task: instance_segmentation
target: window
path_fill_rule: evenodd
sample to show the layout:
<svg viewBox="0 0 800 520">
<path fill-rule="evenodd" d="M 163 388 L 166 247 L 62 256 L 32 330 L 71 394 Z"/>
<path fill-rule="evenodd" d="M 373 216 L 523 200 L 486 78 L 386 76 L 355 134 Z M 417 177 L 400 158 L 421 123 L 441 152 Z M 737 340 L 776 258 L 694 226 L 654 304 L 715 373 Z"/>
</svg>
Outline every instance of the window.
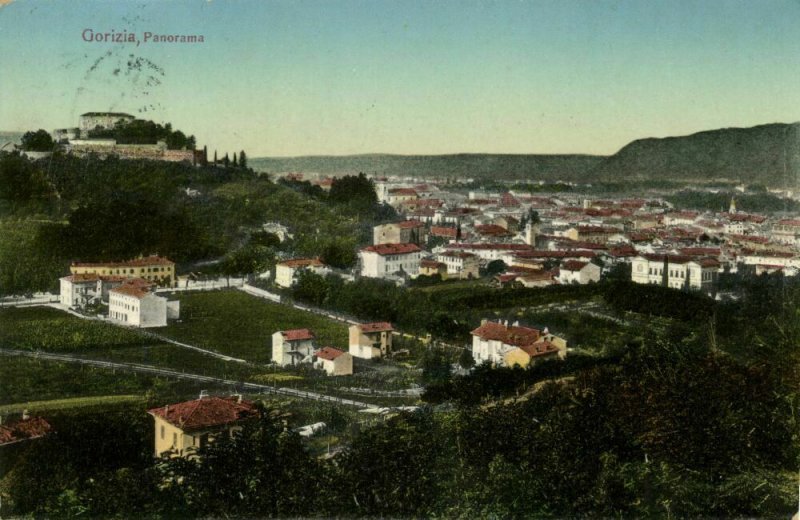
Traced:
<svg viewBox="0 0 800 520">
<path fill-rule="evenodd" d="M 178 440 L 178 436 L 177 433 L 173 433 L 173 441 L 172 445 L 173 447 L 177 447 Z"/>
<path fill-rule="evenodd" d="M 165 438 L 165 426 L 163 425 L 161 425 L 160 430 L 160 436 L 162 440 Z"/>
</svg>

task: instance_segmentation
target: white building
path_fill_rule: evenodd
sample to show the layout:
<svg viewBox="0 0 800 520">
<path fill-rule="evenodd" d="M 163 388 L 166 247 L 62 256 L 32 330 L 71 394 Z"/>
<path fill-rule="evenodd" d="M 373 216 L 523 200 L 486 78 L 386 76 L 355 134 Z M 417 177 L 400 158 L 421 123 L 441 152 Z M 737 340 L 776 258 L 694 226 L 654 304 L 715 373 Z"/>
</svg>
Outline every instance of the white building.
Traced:
<svg viewBox="0 0 800 520">
<path fill-rule="evenodd" d="M 316 361 L 315 366 L 324 370 L 329 375 L 337 376 L 340 375 L 352 375 L 353 371 L 353 356 L 347 352 L 331 347 L 325 347 L 315 352 Z"/>
<path fill-rule="evenodd" d="M 60 303 L 65 306 L 70 307 L 81 307 L 91 302 L 97 295 L 98 275 L 92 274 L 77 274 L 60 278 Z"/>
<path fill-rule="evenodd" d="M 152 291 L 154 286 L 145 280 L 137 279 L 132 279 L 109 291 L 109 319 L 124 324 L 143 328 L 150 327 L 159 327 L 166 326 L 168 318 L 179 318 L 179 301 L 168 302 L 166 298 L 158 296 Z"/>
<path fill-rule="evenodd" d="M 306 269 L 317 274 L 324 275 L 331 271 L 317 258 L 310 259 L 306 258 L 297 258 L 279 262 L 276 266 L 276 275 L 275 282 L 279 287 L 290 288 L 294 283 L 299 270 Z"/>
<path fill-rule="evenodd" d="M 422 254 L 422 250 L 418 245 L 410 243 L 400 243 L 396 244 L 383 244 L 365 247 L 359 253 L 361 264 L 361 275 L 366 277 L 383 278 L 401 272 L 413 277 L 419 275 L 419 267 Z"/>
<path fill-rule="evenodd" d="M 784 219 L 778 221 L 772 226 L 771 235 L 771 240 L 782 244 L 795 245 L 800 244 L 800 220 L 792 219 Z"/>
<path fill-rule="evenodd" d="M 688 256 L 653 254 L 639 255 L 632 260 L 632 269 L 631 278 L 634 283 L 662 285 L 666 269 L 667 286 L 676 289 L 688 288 L 696 290 L 709 291 L 716 285 L 720 264 L 718 260 L 711 258 L 696 258 Z"/>
<path fill-rule="evenodd" d="M 448 278 L 473 279 L 479 278 L 479 259 L 477 255 L 461 251 L 447 251 L 436 256 L 437 261 L 443 263 L 447 266 L 447 270 Z"/>
<path fill-rule="evenodd" d="M 129 122 L 135 120 L 134 116 L 126 113 L 108 112 L 88 112 L 81 115 L 79 119 L 79 128 L 82 133 L 97 129 L 113 129 L 118 122 Z"/>
<path fill-rule="evenodd" d="M 566 356 L 567 345 L 565 340 L 553 335 L 546 328 L 543 332 L 536 329 L 520 326 L 517 322 L 509 326 L 507 321 L 503 323 L 482 320 L 481 326 L 471 332 L 473 337 L 472 354 L 477 365 L 487 361 L 501 366 L 506 364 L 506 356 L 516 349 L 525 348 L 545 343 L 554 346 L 558 349 L 558 357 L 562 358 Z"/>
<path fill-rule="evenodd" d="M 597 282 L 600 280 L 601 268 L 597 265 L 590 262 L 585 262 L 574 260 L 570 260 L 563 263 L 559 269 L 558 281 L 562 284 L 587 284 L 591 282 Z"/>
<path fill-rule="evenodd" d="M 294 329 L 292 330 L 281 331 L 275 332 L 272 336 L 272 361 L 281 366 L 291 366 L 306 362 L 311 362 L 315 350 L 314 339 L 314 334 L 308 329 Z"/>
</svg>

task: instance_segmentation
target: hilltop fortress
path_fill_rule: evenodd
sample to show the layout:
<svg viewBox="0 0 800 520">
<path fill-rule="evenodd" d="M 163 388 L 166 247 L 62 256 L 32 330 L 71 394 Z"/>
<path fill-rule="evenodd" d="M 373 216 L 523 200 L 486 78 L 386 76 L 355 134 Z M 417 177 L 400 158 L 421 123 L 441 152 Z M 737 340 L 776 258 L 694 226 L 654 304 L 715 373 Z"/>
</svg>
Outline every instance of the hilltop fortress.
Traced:
<svg viewBox="0 0 800 520">
<path fill-rule="evenodd" d="M 80 156 L 95 154 L 101 157 L 115 155 L 123 159 L 145 159 L 175 162 L 185 162 L 195 165 L 207 164 L 207 160 L 204 151 L 188 149 L 170 150 L 165 141 L 159 140 L 154 143 L 140 144 L 119 144 L 114 138 L 93 138 L 92 133 L 112 130 L 118 126 L 133 122 L 136 118 L 128 113 L 112 112 L 88 112 L 79 116 L 79 127 L 55 129 L 52 133 L 53 139 L 62 146 L 65 152 Z"/>
</svg>

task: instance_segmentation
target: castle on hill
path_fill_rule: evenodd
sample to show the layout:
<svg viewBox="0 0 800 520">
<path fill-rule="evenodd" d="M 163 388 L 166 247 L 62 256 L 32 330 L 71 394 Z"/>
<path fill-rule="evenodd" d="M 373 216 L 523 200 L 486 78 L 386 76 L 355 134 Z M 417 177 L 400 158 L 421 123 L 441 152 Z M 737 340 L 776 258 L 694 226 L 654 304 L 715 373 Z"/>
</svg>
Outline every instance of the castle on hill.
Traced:
<svg viewBox="0 0 800 520">
<path fill-rule="evenodd" d="M 135 120 L 134 116 L 126 113 L 118 112 L 88 112 L 79 116 L 79 127 L 55 129 L 52 133 L 53 140 L 62 146 L 65 152 L 80 156 L 95 154 L 101 157 L 115 155 L 122 159 L 145 159 L 175 162 L 185 162 L 194 165 L 207 165 L 207 158 L 204 150 L 193 150 L 189 149 L 175 150 L 169 150 L 165 140 L 150 144 L 119 144 L 115 139 L 107 138 L 96 138 L 91 136 L 92 132 L 111 130 L 120 124 L 127 124 Z"/>
</svg>

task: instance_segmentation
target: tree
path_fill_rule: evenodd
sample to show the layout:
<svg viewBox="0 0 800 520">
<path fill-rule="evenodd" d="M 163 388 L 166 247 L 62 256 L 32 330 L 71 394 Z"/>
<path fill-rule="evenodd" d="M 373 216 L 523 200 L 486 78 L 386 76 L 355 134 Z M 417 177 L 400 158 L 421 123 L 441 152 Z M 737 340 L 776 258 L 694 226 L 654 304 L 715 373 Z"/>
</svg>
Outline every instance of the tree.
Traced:
<svg viewBox="0 0 800 520">
<path fill-rule="evenodd" d="M 244 150 L 241 150 L 239 156 L 239 164 L 242 169 L 247 168 L 247 158 Z"/>
<path fill-rule="evenodd" d="M 664 258 L 662 270 L 662 276 L 661 285 L 664 287 L 668 287 L 669 271 L 669 261 L 667 256 L 665 254 Z"/>
<path fill-rule="evenodd" d="M 49 133 L 46 130 L 40 129 L 34 132 L 29 131 L 22 136 L 21 141 L 22 149 L 26 151 L 47 152 L 53 150 L 55 144 Z"/>
<path fill-rule="evenodd" d="M 218 163 L 218 159 L 217 152 L 215 149 L 214 154 L 214 159 L 213 161 L 215 165 Z"/>
<path fill-rule="evenodd" d="M 233 157 L 233 167 L 238 167 L 238 161 L 236 152 L 234 152 Z"/>
<path fill-rule="evenodd" d="M 465 369 L 469 369 L 475 366 L 475 362 L 474 358 L 470 349 L 464 348 L 459 356 L 458 362 L 461 367 Z"/>
<path fill-rule="evenodd" d="M 488 263 L 484 270 L 484 274 L 487 276 L 493 276 L 501 273 L 505 271 L 507 266 L 502 260 L 495 260 Z"/>
</svg>

